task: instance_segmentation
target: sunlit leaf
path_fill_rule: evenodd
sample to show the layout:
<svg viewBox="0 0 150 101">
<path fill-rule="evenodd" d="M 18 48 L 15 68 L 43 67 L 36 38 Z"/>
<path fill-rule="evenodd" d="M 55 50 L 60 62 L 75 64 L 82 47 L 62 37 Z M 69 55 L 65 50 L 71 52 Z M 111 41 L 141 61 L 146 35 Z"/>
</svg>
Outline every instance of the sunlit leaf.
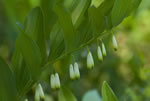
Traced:
<svg viewBox="0 0 150 101">
<path fill-rule="evenodd" d="M 103 101 L 118 101 L 114 93 L 105 80 L 102 87 L 102 97 Z"/>
<path fill-rule="evenodd" d="M 65 47 L 64 38 L 63 33 L 64 35 L 63 31 L 60 26 L 59 23 L 56 23 L 52 29 L 51 33 L 50 34 L 50 48 L 49 59 L 48 57 L 49 61 L 53 61 L 54 60 L 63 54 L 61 53 L 64 53 Z"/>
<path fill-rule="evenodd" d="M 58 101 L 77 101 L 77 100 L 74 95 L 73 95 L 69 89 L 62 87 L 59 92 L 58 99 Z"/>
<path fill-rule="evenodd" d="M 111 14 L 111 18 L 113 26 L 116 26 L 117 25 L 134 10 L 138 7 L 141 1 L 142 0 L 115 0 L 115 1 Z"/>
<path fill-rule="evenodd" d="M 78 28 L 82 21 L 85 13 L 90 5 L 91 1 L 92 0 L 79 0 L 78 4 L 75 8 L 72 13 L 72 19 L 73 25 L 76 27 L 74 28 Z"/>
</svg>

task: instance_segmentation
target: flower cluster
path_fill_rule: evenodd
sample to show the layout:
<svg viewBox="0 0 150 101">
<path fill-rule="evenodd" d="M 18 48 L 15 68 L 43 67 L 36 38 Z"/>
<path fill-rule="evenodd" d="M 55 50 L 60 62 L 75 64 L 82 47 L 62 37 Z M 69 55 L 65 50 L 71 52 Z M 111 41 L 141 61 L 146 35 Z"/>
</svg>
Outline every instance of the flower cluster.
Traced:
<svg viewBox="0 0 150 101">
<path fill-rule="evenodd" d="M 35 91 L 35 101 L 40 101 L 40 99 L 44 99 L 45 97 L 41 84 L 38 84 Z"/>
<path fill-rule="evenodd" d="M 58 73 L 54 73 L 56 74 L 51 74 L 50 80 L 51 88 L 54 89 L 59 89 L 61 85 L 60 82 L 59 76 Z"/>
<path fill-rule="evenodd" d="M 75 79 L 79 79 L 80 78 L 80 74 L 79 67 L 77 62 L 74 63 L 74 68 L 72 64 L 70 64 L 69 69 L 70 78 L 73 80 Z"/>
<path fill-rule="evenodd" d="M 103 61 L 103 57 L 107 55 L 106 49 L 104 44 L 102 41 L 101 46 L 99 45 L 98 44 L 97 51 L 97 55 L 99 60 L 102 61 Z M 93 67 L 94 67 L 94 60 L 91 52 L 89 50 L 87 57 L 87 68 L 90 69 Z M 118 47 L 116 39 L 114 35 L 112 37 L 112 42 L 115 52 L 118 48 Z M 101 48 L 102 47 L 102 50 Z"/>
</svg>

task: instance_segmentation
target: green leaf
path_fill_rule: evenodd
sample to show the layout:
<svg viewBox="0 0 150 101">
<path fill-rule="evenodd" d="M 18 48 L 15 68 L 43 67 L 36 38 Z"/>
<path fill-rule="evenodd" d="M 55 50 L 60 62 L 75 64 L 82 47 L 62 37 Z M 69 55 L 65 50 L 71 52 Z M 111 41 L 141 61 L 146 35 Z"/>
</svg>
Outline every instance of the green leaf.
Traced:
<svg viewBox="0 0 150 101">
<path fill-rule="evenodd" d="M 70 51 L 77 47 L 77 43 L 79 43 L 75 40 L 79 39 L 77 37 L 78 34 L 76 32 L 72 23 L 71 15 L 66 11 L 65 10 L 61 5 L 57 4 L 56 6 L 55 4 L 54 10 L 58 17 L 59 22 L 64 32 L 64 38 L 66 49 L 66 51 Z"/>
<path fill-rule="evenodd" d="M 58 97 L 58 101 L 77 101 L 77 100 L 73 94 L 72 94 L 70 90 L 64 87 L 62 87 L 59 92 Z"/>
<path fill-rule="evenodd" d="M 78 4 L 80 0 L 64 0 L 63 2 L 63 6 L 69 11 L 73 11 L 76 7 Z"/>
<path fill-rule="evenodd" d="M 24 23 L 24 29 L 25 33 L 29 35 L 32 39 L 33 40 L 34 40 L 40 49 L 41 54 L 42 58 L 42 63 L 44 63 L 46 59 L 46 41 L 45 37 L 44 26 L 43 15 L 41 10 L 40 7 L 37 7 L 31 10 L 31 11 L 27 16 Z"/>
<path fill-rule="evenodd" d="M 109 86 L 106 81 L 103 82 L 102 91 L 102 97 L 103 101 L 118 101 L 117 98 L 112 90 Z"/>
<path fill-rule="evenodd" d="M 44 27 L 46 38 L 47 39 L 49 39 L 49 36 L 54 24 L 56 23 L 56 15 L 53 11 L 53 8 L 57 0 L 40 0 L 40 4 L 44 17 Z"/>
<path fill-rule="evenodd" d="M 97 8 L 93 7 L 90 7 L 89 10 L 89 15 L 91 23 L 91 24 L 93 31 L 93 32 L 95 36 L 98 35 L 103 32 L 106 26 L 104 15 L 100 12 L 99 12 Z"/>
<path fill-rule="evenodd" d="M 18 101 L 17 98 L 17 92 L 16 87 L 15 80 L 14 76 L 12 72 L 8 66 L 3 59 L 0 58 L 0 101 Z"/>
<path fill-rule="evenodd" d="M 97 8 L 93 7 L 95 6 L 90 7 L 88 11 L 89 15 L 89 19 L 91 23 L 91 26 L 93 30 L 93 33 L 96 35 L 94 36 L 99 36 L 106 28 L 107 27 L 109 22 L 106 20 L 106 18 L 111 10 L 111 9 L 113 6 L 114 0 L 106 0 Z M 111 26 L 110 24 L 109 26 Z"/>
<path fill-rule="evenodd" d="M 79 3 L 78 4 L 75 8 L 72 13 L 72 19 L 73 25 L 76 27 L 74 28 L 78 28 L 82 21 L 85 13 L 89 7 L 91 2 L 91 0 L 79 0 Z"/>
<path fill-rule="evenodd" d="M 111 17 L 112 23 L 114 27 L 120 23 L 121 23 L 121 22 L 125 17 L 129 16 L 129 14 L 135 10 L 135 8 L 136 10 L 139 5 L 141 1 L 142 0 L 115 0 L 115 2 L 111 13 Z"/>
<path fill-rule="evenodd" d="M 48 57 L 49 61 L 53 61 L 54 60 L 63 54 L 61 53 L 64 53 L 65 47 L 63 31 L 60 26 L 59 23 L 56 23 L 53 27 L 51 32 L 50 35 L 50 50 L 49 59 Z"/>
<path fill-rule="evenodd" d="M 42 69 L 41 66 L 41 61 L 42 63 L 41 58 L 40 50 L 39 48 L 35 42 L 36 41 L 34 41 L 26 34 L 24 34 L 24 32 L 20 30 L 20 34 L 17 41 L 18 45 L 20 49 L 20 51 L 22 55 L 28 69 L 31 76 L 32 76 L 33 80 L 36 80 L 40 75 Z"/>
<path fill-rule="evenodd" d="M 31 79 L 31 75 L 30 72 L 27 67 L 23 59 L 23 57 L 20 50 L 18 41 L 17 39 L 16 48 L 13 55 L 11 63 L 12 63 L 13 70 L 15 75 L 16 80 L 17 90 L 19 94 L 18 94 L 19 96 L 22 92 L 25 86 L 29 81 Z"/>
<path fill-rule="evenodd" d="M 100 96 L 99 95 L 98 91 L 96 90 L 91 90 L 86 93 L 84 95 L 82 99 L 82 101 L 102 101 Z"/>
</svg>

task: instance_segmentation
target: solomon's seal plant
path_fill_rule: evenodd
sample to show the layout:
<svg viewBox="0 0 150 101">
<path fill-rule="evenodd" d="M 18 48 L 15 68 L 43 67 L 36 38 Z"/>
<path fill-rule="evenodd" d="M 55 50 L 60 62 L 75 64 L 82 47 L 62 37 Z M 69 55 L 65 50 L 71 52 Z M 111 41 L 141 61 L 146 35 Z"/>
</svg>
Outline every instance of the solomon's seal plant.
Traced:
<svg viewBox="0 0 150 101">
<path fill-rule="evenodd" d="M 12 58 L 11 65 L 12 71 L 3 59 L 0 58 L 0 101 L 21 101 L 23 100 L 28 101 L 25 98 L 26 94 L 33 88 L 34 84 L 39 82 L 43 72 L 50 70 L 50 85 L 52 89 L 60 89 L 59 95 L 59 99 L 67 99 L 66 95 L 70 99 L 62 101 L 76 101 L 74 97 L 69 90 L 61 85 L 65 85 L 60 82 L 59 76 L 56 69 L 52 68 L 55 63 L 60 60 L 67 56 L 69 56 L 80 49 L 85 48 L 99 39 L 104 41 L 103 36 L 111 36 L 112 32 L 118 24 L 122 22 L 125 17 L 129 16 L 132 12 L 136 10 L 142 0 L 104 0 L 98 3 L 95 3 L 91 0 L 40 0 L 40 5 L 32 9 L 28 14 L 25 19 L 23 24 L 18 24 L 17 26 L 20 33 L 17 38 L 16 42 L 16 46 Z M 102 96 L 105 101 L 117 101 L 110 87 L 104 81 L 102 92 Z M 69 67 L 69 75 L 72 80 L 80 78 L 80 73 L 78 63 L 75 62 L 73 66 L 72 63 Z M 104 56 L 106 56 L 106 50 L 103 41 L 100 46 L 98 45 L 97 51 L 98 59 L 102 61 Z M 41 85 L 38 84 L 35 91 L 35 100 L 40 101 L 40 98 L 44 98 L 44 92 Z M 94 66 L 94 60 L 91 51 L 88 50 L 87 59 L 87 68 L 92 69 Z M 112 43 L 116 51 L 117 48 L 117 42 L 114 36 L 112 38 Z M 54 69 L 57 73 L 52 73 Z M 6 79 L 2 81 L 3 77 Z"/>
</svg>

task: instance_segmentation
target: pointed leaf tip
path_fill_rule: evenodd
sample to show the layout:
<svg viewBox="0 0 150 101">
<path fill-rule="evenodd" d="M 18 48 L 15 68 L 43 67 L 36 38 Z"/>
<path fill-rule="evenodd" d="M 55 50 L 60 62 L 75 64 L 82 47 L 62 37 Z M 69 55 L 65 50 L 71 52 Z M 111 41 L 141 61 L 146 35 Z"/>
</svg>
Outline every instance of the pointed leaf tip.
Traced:
<svg viewBox="0 0 150 101">
<path fill-rule="evenodd" d="M 103 101 L 118 101 L 117 98 L 114 93 L 110 87 L 107 83 L 106 81 L 103 82 L 102 91 L 102 97 Z"/>
</svg>

